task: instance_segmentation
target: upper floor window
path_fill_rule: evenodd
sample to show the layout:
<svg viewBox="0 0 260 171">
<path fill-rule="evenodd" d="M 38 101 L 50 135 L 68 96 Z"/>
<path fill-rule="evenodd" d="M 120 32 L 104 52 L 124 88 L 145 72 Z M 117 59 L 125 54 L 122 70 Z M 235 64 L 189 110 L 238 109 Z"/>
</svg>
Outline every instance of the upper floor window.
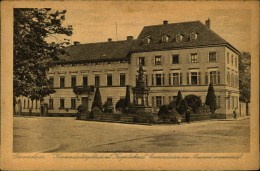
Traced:
<svg viewBox="0 0 260 171">
<path fill-rule="evenodd" d="M 169 39 L 169 37 L 165 35 L 162 36 L 162 41 L 163 43 L 167 43 Z"/>
<path fill-rule="evenodd" d="M 60 88 L 64 88 L 65 86 L 65 77 L 60 77 Z"/>
<path fill-rule="evenodd" d="M 197 38 L 197 34 L 194 32 L 193 31 L 190 35 L 190 40 L 196 40 Z"/>
<path fill-rule="evenodd" d="M 179 55 L 177 53 L 176 55 L 172 55 L 172 64 L 179 64 Z"/>
<path fill-rule="evenodd" d="M 227 64 L 229 64 L 229 52 L 227 52 Z"/>
<path fill-rule="evenodd" d="M 164 74 L 155 74 L 155 81 L 156 85 L 164 85 Z"/>
<path fill-rule="evenodd" d="M 120 73 L 120 86 L 125 86 L 125 74 L 124 73 Z"/>
<path fill-rule="evenodd" d="M 75 87 L 76 85 L 76 76 L 71 76 L 71 87 Z"/>
<path fill-rule="evenodd" d="M 235 66 L 238 67 L 238 59 L 239 58 L 235 57 Z"/>
<path fill-rule="evenodd" d="M 150 37 L 145 37 L 143 40 L 143 44 L 145 44 L 146 45 L 150 43 L 151 39 Z"/>
<path fill-rule="evenodd" d="M 88 86 L 88 77 L 87 76 L 83 76 L 83 86 Z"/>
<path fill-rule="evenodd" d="M 155 56 L 155 65 L 161 65 L 161 56 Z"/>
<path fill-rule="evenodd" d="M 138 65 L 140 66 L 142 66 L 140 65 L 145 66 L 145 57 L 139 57 L 138 60 Z"/>
<path fill-rule="evenodd" d="M 50 83 L 50 87 L 53 88 L 54 86 L 54 77 L 49 77 Z"/>
<path fill-rule="evenodd" d="M 183 36 L 181 34 L 177 34 L 176 37 L 176 42 L 181 42 L 183 38 Z"/>
<path fill-rule="evenodd" d="M 231 64 L 234 65 L 234 59 L 232 58 L 234 58 L 232 54 L 231 57 Z"/>
<path fill-rule="evenodd" d="M 220 82 L 220 72 L 218 71 L 211 71 L 210 74 L 210 82 L 213 84 L 219 84 Z"/>
<path fill-rule="evenodd" d="M 216 57 L 217 59 L 216 55 L 216 52 L 209 52 L 209 62 L 216 62 Z"/>
<path fill-rule="evenodd" d="M 95 85 L 96 87 L 100 86 L 100 76 L 99 75 L 95 75 Z"/>
<path fill-rule="evenodd" d="M 197 63 L 198 61 L 198 57 L 197 53 L 191 53 L 190 58 L 190 62 L 193 63 Z"/>
<path fill-rule="evenodd" d="M 107 77 L 107 86 L 112 86 L 112 74 L 108 74 Z"/>
<path fill-rule="evenodd" d="M 228 71 L 227 76 L 227 84 L 230 85 L 230 73 Z"/>
<path fill-rule="evenodd" d="M 170 74 L 169 80 L 169 84 L 172 85 L 181 85 L 182 83 L 182 73 L 176 73 L 178 72 Z M 172 78 L 171 76 L 172 74 Z"/>
<path fill-rule="evenodd" d="M 200 84 L 200 72 L 194 71 L 190 72 L 188 72 L 187 75 L 187 84 L 198 85 Z"/>
</svg>

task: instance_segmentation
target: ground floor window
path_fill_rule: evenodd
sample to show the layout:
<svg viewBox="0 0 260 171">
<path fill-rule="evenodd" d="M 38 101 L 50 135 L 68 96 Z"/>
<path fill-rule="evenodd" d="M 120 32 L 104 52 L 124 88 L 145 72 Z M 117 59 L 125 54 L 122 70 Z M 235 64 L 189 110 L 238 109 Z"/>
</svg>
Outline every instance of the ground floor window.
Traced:
<svg viewBox="0 0 260 171">
<path fill-rule="evenodd" d="M 24 98 L 24 110 L 26 107 L 26 100 Z"/>
<path fill-rule="evenodd" d="M 76 98 L 71 98 L 71 109 L 76 109 Z"/>
<path fill-rule="evenodd" d="M 27 105 L 27 109 L 29 109 L 30 101 L 28 98 Z"/>
<path fill-rule="evenodd" d="M 60 109 L 66 108 L 65 107 L 65 100 L 66 99 L 62 98 L 60 100 Z"/>
<path fill-rule="evenodd" d="M 220 108 L 221 106 L 221 96 L 217 96 L 217 108 Z"/>
<path fill-rule="evenodd" d="M 230 104 L 231 98 L 228 98 L 227 101 L 228 101 L 227 106 L 228 109 L 230 109 Z"/>
<path fill-rule="evenodd" d="M 49 109 L 53 109 L 53 99 L 49 99 Z"/>
<path fill-rule="evenodd" d="M 156 96 L 156 107 L 161 107 L 163 104 L 163 97 L 161 96 Z"/>
<path fill-rule="evenodd" d="M 35 109 L 38 109 L 38 100 L 34 100 L 36 101 Z"/>
</svg>

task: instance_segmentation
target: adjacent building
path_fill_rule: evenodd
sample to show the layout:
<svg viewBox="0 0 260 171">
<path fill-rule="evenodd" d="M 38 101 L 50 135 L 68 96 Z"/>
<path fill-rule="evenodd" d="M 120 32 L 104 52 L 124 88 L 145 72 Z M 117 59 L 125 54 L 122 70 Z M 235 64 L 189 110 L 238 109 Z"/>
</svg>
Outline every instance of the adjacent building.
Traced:
<svg viewBox="0 0 260 171">
<path fill-rule="evenodd" d="M 238 56 L 240 52 L 233 46 L 210 29 L 210 20 L 207 20 L 204 24 L 199 21 L 195 21 L 178 23 L 169 23 L 165 20 L 161 25 L 145 26 L 136 40 L 131 35 L 124 41 L 114 41 L 109 38 L 107 42 L 97 43 L 81 44 L 77 42 L 73 45 L 65 49 L 69 53 L 60 57 L 64 60 L 51 66 L 48 73 L 48 77 L 52 80 L 55 93 L 45 98 L 44 103 L 32 102 L 24 97 L 20 99 L 22 111 L 27 113 L 31 106 L 34 112 L 63 115 L 76 114 L 78 105 L 83 104 L 90 110 L 94 95 L 95 87 L 99 85 L 103 103 L 108 100 L 113 102 L 114 106 L 120 98 L 124 98 L 126 90 L 126 85 L 136 86 L 137 70 L 141 64 L 146 71 L 145 76 L 147 86 L 150 88 L 149 101 L 149 105 L 155 108 L 159 108 L 162 104 L 167 104 L 177 96 L 177 92 L 180 90 L 183 96 L 193 94 L 199 96 L 204 103 L 210 81 L 214 84 L 215 93 L 217 98 L 217 108 L 216 112 L 220 117 L 227 118 L 232 116 L 232 112 L 234 108 L 239 108 L 239 93 Z"/>
</svg>

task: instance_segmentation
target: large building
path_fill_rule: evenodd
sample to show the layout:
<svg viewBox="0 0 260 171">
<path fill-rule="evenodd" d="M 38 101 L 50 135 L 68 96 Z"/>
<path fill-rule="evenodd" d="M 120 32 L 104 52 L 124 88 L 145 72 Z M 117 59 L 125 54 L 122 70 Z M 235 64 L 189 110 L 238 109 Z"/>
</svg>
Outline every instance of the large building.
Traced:
<svg viewBox="0 0 260 171">
<path fill-rule="evenodd" d="M 146 71 L 146 84 L 150 87 L 149 102 L 150 106 L 157 108 L 164 104 L 167 104 L 177 96 L 177 92 L 180 90 L 183 96 L 193 94 L 199 96 L 204 103 L 210 81 L 214 84 L 215 93 L 217 98 L 217 108 L 216 112 L 220 117 L 227 118 L 232 116 L 233 109 L 239 107 L 239 93 L 238 56 L 240 52 L 233 46 L 210 29 L 210 20 L 207 20 L 204 24 L 199 21 L 195 21 L 178 23 L 169 23 L 163 20 L 163 24 L 144 27 L 137 39 L 129 35 L 125 41 L 113 41 L 109 38 L 107 42 L 84 44 L 77 43 L 65 49 L 69 54 L 61 57 L 63 61 L 56 64 L 49 68 L 48 76 L 53 82 L 53 86 L 56 92 L 45 98 L 44 102 L 32 102 L 25 98 L 21 99 L 21 107 L 23 112 L 27 112 L 31 106 L 34 112 L 65 115 L 75 114 L 78 105 L 85 104 L 90 110 L 94 95 L 94 88 L 99 85 L 103 103 L 108 100 L 112 101 L 114 105 L 120 98 L 124 98 L 126 91 L 126 85 L 135 86 L 138 67 L 142 65 Z"/>
</svg>

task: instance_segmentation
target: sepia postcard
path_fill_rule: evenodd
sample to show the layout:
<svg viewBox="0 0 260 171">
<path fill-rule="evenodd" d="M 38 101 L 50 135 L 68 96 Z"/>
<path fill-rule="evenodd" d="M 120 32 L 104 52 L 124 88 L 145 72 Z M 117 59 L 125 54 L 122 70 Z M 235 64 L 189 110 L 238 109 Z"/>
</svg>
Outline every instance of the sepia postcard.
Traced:
<svg viewBox="0 0 260 171">
<path fill-rule="evenodd" d="M 258 170 L 259 163 L 259 1 L 162 1 L 2 1 L 1 6 L 1 143 L 0 147 L 1 169 L 6 170 Z"/>
</svg>

